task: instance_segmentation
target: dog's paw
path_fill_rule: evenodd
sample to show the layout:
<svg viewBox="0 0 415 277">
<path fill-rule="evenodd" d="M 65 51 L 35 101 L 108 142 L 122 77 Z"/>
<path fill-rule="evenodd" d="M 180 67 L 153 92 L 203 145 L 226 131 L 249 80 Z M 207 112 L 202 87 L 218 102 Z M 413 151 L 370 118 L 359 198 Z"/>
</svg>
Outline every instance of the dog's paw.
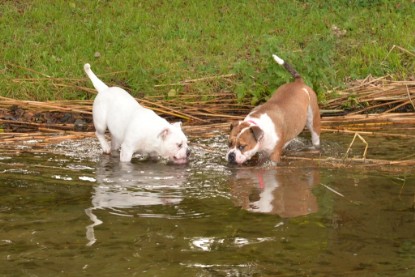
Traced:
<svg viewBox="0 0 415 277">
<path fill-rule="evenodd" d="M 106 154 L 111 154 L 111 148 L 108 144 L 107 146 L 103 146 L 103 153 Z"/>
<path fill-rule="evenodd" d="M 133 152 L 130 148 L 126 147 L 122 147 L 120 154 L 120 161 L 123 162 L 130 162 L 132 158 L 133 154 Z"/>
<path fill-rule="evenodd" d="M 274 161 L 268 161 L 267 164 L 267 166 L 272 167 L 277 167 L 278 163 Z"/>
<path fill-rule="evenodd" d="M 311 152 L 321 152 L 321 148 L 320 145 L 314 145 L 307 148 L 307 150 Z"/>
</svg>

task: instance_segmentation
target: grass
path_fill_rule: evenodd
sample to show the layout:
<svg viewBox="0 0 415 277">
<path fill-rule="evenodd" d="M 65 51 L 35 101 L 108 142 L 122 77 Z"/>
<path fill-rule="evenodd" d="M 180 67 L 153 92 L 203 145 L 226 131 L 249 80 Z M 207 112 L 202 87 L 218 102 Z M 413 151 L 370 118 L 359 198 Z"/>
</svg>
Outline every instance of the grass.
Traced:
<svg viewBox="0 0 415 277">
<path fill-rule="evenodd" d="M 70 1 L 23 0 L 19 1 L 0 1 L 0 95 L 20 99 L 42 100 L 63 99 L 89 99 L 94 97 L 76 87 L 80 86 L 91 87 L 82 70 L 83 63 L 89 62 L 94 70 L 108 84 L 125 86 L 134 96 L 149 95 L 173 95 L 177 93 L 191 93 L 208 96 L 212 91 L 231 91 L 241 99 L 250 99 L 254 104 L 267 98 L 276 87 L 289 80 L 290 76 L 272 60 L 271 54 L 275 53 L 291 63 L 318 93 L 321 102 L 330 97 L 327 92 L 343 87 L 348 80 L 363 78 L 370 74 L 378 76 L 389 74 L 398 79 L 414 78 L 415 64 L 415 38 L 414 1 L 360 0 L 321 0 L 229 1 L 221 0 L 197 1 L 193 0 L 143 1 L 74 0 Z M 162 84 L 173 84 L 183 80 L 230 74 L 236 74 L 233 79 L 225 78 L 186 85 L 156 86 Z M 394 44 L 406 49 L 409 53 L 396 49 L 389 53 Z M 59 86 L 63 81 L 56 78 L 66 78 L 67 87 Z"/>
</svg>

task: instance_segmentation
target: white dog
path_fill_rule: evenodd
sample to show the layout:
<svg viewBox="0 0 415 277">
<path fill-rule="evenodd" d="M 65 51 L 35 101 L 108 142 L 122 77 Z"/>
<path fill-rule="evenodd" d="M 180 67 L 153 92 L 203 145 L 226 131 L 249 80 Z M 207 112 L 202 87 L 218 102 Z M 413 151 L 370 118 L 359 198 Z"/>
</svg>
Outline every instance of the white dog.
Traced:
<svg viewBox="0 0 415 277">
<path fill-rule="evenodd" d="M 177 164 L 183 164 L 187 162 L 190 152 L 187 139 L 182 130 L 180 122 L 171 124 L 151 110 L 143 107 L 126 91 L 118 87 L 109 87 L 99 79 L 92 71 L 89 64 L 85 64 L 84 69 L 98 93 L 93 104 L 93 120 L 96 131 L 96 135 L 102 147 L 104 153 L 109 154 L 114 150 L 118 150 L 121 146 L 120 162 L 130 162 L 134 153 L 147 154 L 151 156 L 160 156 L 169 160 Z M 105 132 L 108 127 L 111 137 L 111 147 L 105 139 Z"/>
</svg>

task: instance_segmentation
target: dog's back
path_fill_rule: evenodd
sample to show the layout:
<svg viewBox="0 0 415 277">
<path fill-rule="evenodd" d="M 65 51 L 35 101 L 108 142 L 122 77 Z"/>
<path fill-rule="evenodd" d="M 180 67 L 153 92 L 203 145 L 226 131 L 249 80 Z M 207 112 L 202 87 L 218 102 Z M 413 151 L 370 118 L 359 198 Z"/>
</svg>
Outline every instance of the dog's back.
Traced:
<svg viewBox="0 0 415 277">
<path fill-rule="evenodd" d="M 283 131 L 285 139 L 289 141 L 297 136 L 306 125 L 311 132 L 312 136 L 313 145 L 319 146 L 320 124 L 320 114 L 319 112 L 317 96 L 313 89 L 305 84 L 300 74 L 289 64 L 274 54 L 272 54 L 275 61 L 286 69 L 295 79 L 293 82 L 285 84 L 278 88 L 277 90 L 267 102 L 257 109 L 257 113 L 259 113 L 267 111 L 268 115 L 272 118 L 274 122 L 278 123 L 282 126 L 284 126 Z"/>
<path fill-rule="evenodd" d="M 312 137 L 312 142 L 315 147 L 319 149 L 320 143 L 320 130 L 321 128 L 320 115 L 317 96 L 315 92 L 303 82 L 303 80 L 299 73 L 289 64 L 282 59 L 277 56 L 278 55 L 273 54 L 272 56 L 277 63 L 281 65 L 295 78 L 294 82 L 281 86 L 274 95 L 273 97 L 276 102 L 283 98 L 289 99 L 291 96 L 291 102 L 292 104 L 291 111 L 292 109 L 291 116 L 298 117 L 299 106 L 295 102 L 299 103 L 301 101 L 295 101 L 301 97 L 305 98 L 306 94 L 308 101 L 302 103 L 309 103 L 305 106 L 303 104 L 303 109 L 306 108 L 307 112 L 306 121 L 307 128 L 310 130 Z M 292 94 L 293 91 L 297 92 L 297 96 Z M 304 118 L 301 118 L 301 123 L 300 127 L 303 123 Z M 292 89 L 286 89 L 290 87 Z"/>
</svg>

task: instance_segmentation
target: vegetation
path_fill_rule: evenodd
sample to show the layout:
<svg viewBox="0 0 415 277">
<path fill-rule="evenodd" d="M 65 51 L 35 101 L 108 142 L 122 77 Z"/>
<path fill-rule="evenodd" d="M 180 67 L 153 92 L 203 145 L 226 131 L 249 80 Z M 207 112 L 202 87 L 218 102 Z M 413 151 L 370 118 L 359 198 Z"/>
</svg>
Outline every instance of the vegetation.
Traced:
<svg viewBox="0 0 415 277">
<path fill-rule="evenodd" d="M 414 1 L 374 0 L 281 0 L 231 1 L 219 0 L 197 1 L 193 0 L 115 1 L 103 0 L 9 1 L 0 1 L 0 74 L 0 95 L 12 98 L 38 100 L 69 99 L 89 99 L 94 96 L 81 88 L 92 86 L 85 78 L 82 69 L 84 63 L 89 62 L 94 70 L 108 84 L 125 86 L 134 96 L 157 95 L 172 97 L 181 93 L 190 93 L 204 96 L 213 91 L 223 91 L 235 93 L 239 99 L 250 99 L 254 103 L 266 99 L 275 88 L 290 79 L 289 75 L 271 59 L 271 54 L 275 53 L 292 64 L 318 93 L 321 100 L 327 99 L 327 92 L 343 87 L 348 80 L 363 78 L 370 74 L 374 76 L 390 75 L 397 79 L 406 79 L 415 76 L 415 38 Z M 177 83 L 185 80 L 202 78 L 219 76 L 185 85 Z"/>
</svg>

